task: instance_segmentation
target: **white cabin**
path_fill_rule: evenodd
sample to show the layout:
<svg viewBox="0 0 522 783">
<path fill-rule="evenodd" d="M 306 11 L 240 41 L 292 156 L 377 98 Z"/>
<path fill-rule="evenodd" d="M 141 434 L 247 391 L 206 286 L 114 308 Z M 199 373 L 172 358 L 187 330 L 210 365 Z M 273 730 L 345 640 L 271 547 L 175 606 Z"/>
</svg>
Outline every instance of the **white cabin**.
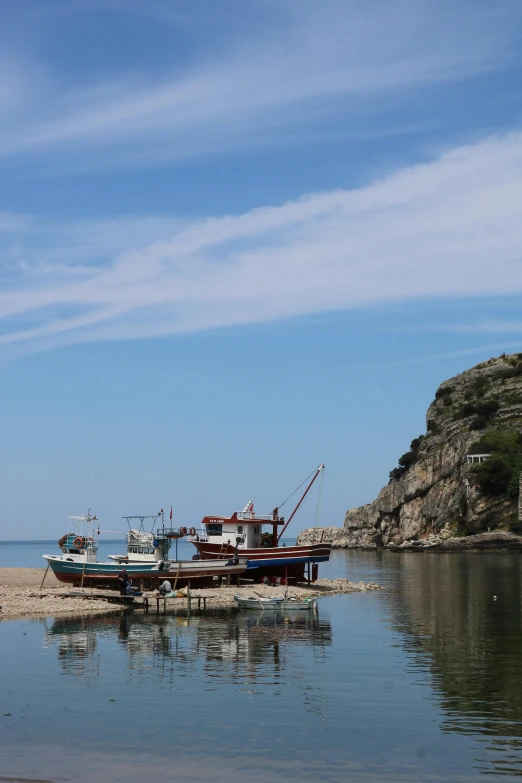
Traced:
<svg viewBox="0 0 522 783">
<path fill-rule="evenodd" d="M 47 559 L 61 560 L 70 562 L 93 563 L 97 562 L 97 554 L 98 546 L 94 538 L 94 533 L 93 522 L 97 520 L 97 516 L 91 516 L 90 509 L 85 516 L 69 516 L 69 531 L 59 540 L 58 545 L 62 551 L 63 555 L 44 555 L 43 557 Z"/>
<path fill-rule="evenodd" d="M 134 529 L 130 529 L 126 537 L 127 545 L 127 553 L 124 555 L 109 555 L 109 559 L 119 562 L 150 563 L 158 562 L 165 559 L 162 543 L 156 539 L 153 533 L 148 533 Z"/>
<path fill-rule="evenodd" d="M 273 536 L 277 529 L 277 525 L 284 525 L 284 518 L 278 516 L 277 509 L 270 515 L 259 515 L 254 513 L 252 500 L 242 512 L 235 512 L 231 517 L 209 516 L 202 519 L 203 534 L 202 538 L 210 543 L 222 546 L 230 545 L 238 548 L 238 551 L 249 549 L 257 549 L 263 546 L 277 546 L 276 542 L 272 543 Z M 198 540 L 198 536 L 192 534 L 189 539 L 193 541 Z M 269 529 L 265 532 L 262 527 L 268 525 Z M 191 534 L 196 532 L 191 529 Z"/>
</svg>

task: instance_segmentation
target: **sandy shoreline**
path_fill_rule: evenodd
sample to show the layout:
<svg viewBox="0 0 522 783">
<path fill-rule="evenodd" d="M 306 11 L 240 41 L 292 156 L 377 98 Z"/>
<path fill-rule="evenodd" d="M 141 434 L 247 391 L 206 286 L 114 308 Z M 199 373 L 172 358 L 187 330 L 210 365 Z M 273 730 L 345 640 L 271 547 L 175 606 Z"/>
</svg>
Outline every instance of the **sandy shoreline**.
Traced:
<svg viewBox="0 0 522 783">
<path fill-rule="evenodd" d="M 122 611 L 122 606 L 103 600 L 93 600 L 64 597 L 65 593 L 76 592 L 88 595 L 105 594 L 109 591 L 90 588 L 81 590 L 59 582 L 52 572 L 48 572 L 42 589 L 40 586 L 46 569 L 32 568 L 0 568 L 0 619 L 40 618 L 47 616 L 82 616 L 105 613 L 109 611 Z M 195 589 L 190 592 L 195 597 L 203 596 L 207 598 L 207 609 L 235 606 L 233 596 L 240 593 L 246 596 L 253 595 L 265 597 L 283 597 L 287 591 L 289 597 L 318 597 L 342 593 L 365 592 L 383 589 L 380 585 L 373 583 L 352 583 L 345 579 L 328 580 L 323 578 L 310 586 L 303 584 L 287 587 L 261 584 Z M 186 599 L 169 599 L 168 606 L 171 610 L 186 609 Z M 153 593 L 143 593 L 151 598 L 155 597 Z"/>
</svg>

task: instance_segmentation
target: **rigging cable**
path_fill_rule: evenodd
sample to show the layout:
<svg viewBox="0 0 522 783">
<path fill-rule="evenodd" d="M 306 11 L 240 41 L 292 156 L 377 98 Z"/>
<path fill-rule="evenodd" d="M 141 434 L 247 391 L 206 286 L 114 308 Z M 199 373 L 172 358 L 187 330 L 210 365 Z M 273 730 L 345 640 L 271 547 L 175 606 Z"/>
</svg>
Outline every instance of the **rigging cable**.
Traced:
<svg viewBox="0 0 522 783">
<path fill-rule="evenodd" d="M 293 495 L 297 493 L 302 486 L 309 480 L 316 471 L 318 469 L 314 469 L 301 483 L 284 501 L 277 506 L 279 509 L 283 507 Z"/>
<path fill-rule="evenodd" d="M 322 507 L 322 500 L 324 484 L 324 470 L 321 471 L 319 490 L 317 501 L 315 523 L 315 528 L 317 528 L 321 519 Z"/>
<path fill-rule="evenodd" d="M 319 488 L 316 507 L 315 525 L 314 526 L 313 542 L 315 543 L 316 535 L 322 516 L 322 502 L 324 483 L 324 468 L 321 472 Z"/>
</svg>

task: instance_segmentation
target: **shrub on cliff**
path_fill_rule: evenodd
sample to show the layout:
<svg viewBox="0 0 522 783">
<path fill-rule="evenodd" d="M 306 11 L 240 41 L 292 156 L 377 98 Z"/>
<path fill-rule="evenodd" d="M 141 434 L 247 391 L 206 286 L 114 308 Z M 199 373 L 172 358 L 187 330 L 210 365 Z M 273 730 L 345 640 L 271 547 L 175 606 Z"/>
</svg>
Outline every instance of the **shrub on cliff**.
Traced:
<svg viewBox="0 0 522 783">
<path fill-rule="evenodd" d="M 435 400 L 440 400 L 447 396 L 450 396 L 454 390 L 453 387 L 448 386 L 441 388 L 437 389 L 435 396 Z"/>
<path fill-rule="evenodd" d="M 472 429 L 480 429 L 497 413 L 500 407 L 499 401 L 494 399 L 485 400 L 465 403 L 454 413 L 453 418 L 454 421 L 472 416 L 475 416 L 474 422 L 485 422 L 477 426 L 473 426 Z"/>
<path fill-rule="evenodd" d="M 498 452 L 504 454 L 515 455 L 522 454 L 522 438 L 520 434 L 514 430 L 503 428 L 495 428 L 486 433 L 482 437 L 469 447 L 468 453 L 473 454 L 480 454 Z"/>
<path fill-rule="evenodd" d="M 497 428 L 485 434 L 469 448 L 469 454 L 480 454 L 490 453 L 492 456 L 473 469 L 482 491 L 488 495 L 499 495 L 504 493 L 514 497 L 518 496 L 519 482 L 519 476 L 522 469 L 522 437 L 518 432 L 507 429 Z"/>
<path fill-rule="evenodd" d="M 390 471 L 389 478 L 390 481 L 398 479 L 402 477 L 410 466 L 412 464 L 416 461 L 421 444 L 425 437 L 423 434 L 418 437 L 413 439 L 410 445 L 410 450 L 402 455 L 398 461 L 399 466 Z"/>
<path fill-rule="evenodd" d="M 475 468 L 474 470 L 478 478 L 481 489 L 485 494 L 494 496 L 502 494 L 506 492 L 513 476 L 513 470 L 507 458 L 503 455 L 496 453 Z"/>
</svg>

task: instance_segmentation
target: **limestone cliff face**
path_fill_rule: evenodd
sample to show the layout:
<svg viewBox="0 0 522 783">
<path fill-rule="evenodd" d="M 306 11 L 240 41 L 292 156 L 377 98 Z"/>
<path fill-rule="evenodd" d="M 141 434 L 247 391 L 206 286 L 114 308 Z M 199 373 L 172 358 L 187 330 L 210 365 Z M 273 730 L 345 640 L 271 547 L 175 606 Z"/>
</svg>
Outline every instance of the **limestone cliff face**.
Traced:
<svg viewBox="0 0 522 783">
<path fill-rule="evenodd" d="M 334 546 L 373 548 L 384 546 L 398 546 L 407 542 L 466 535 L 513 524 L 517 513 L 517 500 L 513 492 L 485 493 L 480 486 L 473 468 L 467 461 L 467 454 L 474 449 L 473 445 L 487 433 L 499 430 L 522 433 L 522 353 L 489 360 L 441 384 L 427 413 L 427 434 L 412 441 L 412 449 L 399 459 L 399 467 L 392 471 L 390 482 L 372 503 L 347 511 L 343 528 L 324 528 L 321 534 L 324 540 L 330 540 Z M 300 534 L 298 541 L 317 540 L 317 531 L 307 530 Z"/>
</svg>

